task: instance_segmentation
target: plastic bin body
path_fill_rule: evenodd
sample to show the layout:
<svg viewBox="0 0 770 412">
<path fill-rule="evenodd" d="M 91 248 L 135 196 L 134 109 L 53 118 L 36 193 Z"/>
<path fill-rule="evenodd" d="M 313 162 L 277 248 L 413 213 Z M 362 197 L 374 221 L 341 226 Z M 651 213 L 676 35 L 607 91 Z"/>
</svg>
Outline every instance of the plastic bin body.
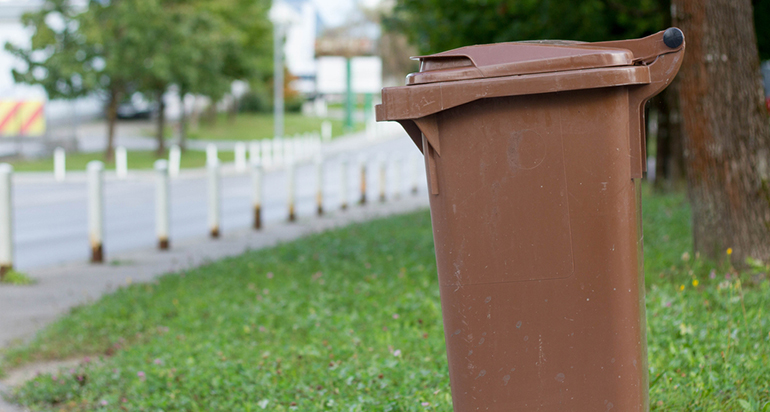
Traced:
<svg viewBox="0 0 770 412">
<path fill-rule="evenodd" d="M 644 169 L 643 102 L 668 84 L 681 63 L 681 54 L 670 53 L 656 61 L 667 66 L 645 66 L 647 77 L 635 66 L 596 69 L 594 83 L 579 80 L 582 70 L 469 80 L 481 86 L 467 85 L 474 98 L 446 109 L 447 101 L 462 101 L 462 80 L 422 84 L 422 93 L 412 86 L 384 91 L 379 119 L 401 121 L 416 143 L 421 143 L 429 179 L 431 212 L 454 411 L 648 411 L 649 405 L 639 180 Z M 431 87 L 442 94 L 442 108 L 424 116 L 419 103 L 430 105 Z M 673 70 L 656 83 L 657 74 Z M 661 41 L 662 33 L 649 41 Z M 475 98 L 484 89 L 485 98 Z"/>
</svg>

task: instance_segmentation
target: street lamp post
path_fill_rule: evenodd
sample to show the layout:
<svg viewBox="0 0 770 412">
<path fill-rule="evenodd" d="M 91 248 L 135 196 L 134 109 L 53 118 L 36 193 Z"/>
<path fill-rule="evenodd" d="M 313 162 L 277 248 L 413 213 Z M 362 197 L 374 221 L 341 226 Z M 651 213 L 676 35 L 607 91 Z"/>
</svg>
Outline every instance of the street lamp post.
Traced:
<svg viewBox="0 0 770 412">
<path fill-rule="evenodd" d="M 295 13 L 290 6 L 280 0 L 273 0 L 273 4 L 269 13 L 269 17 L 274 26 L 274 137 L 283 137 L 284 133 L 284 60 L 283 45 L 287 27 L 295 20 Z"/>
<path fill-rule="evenodd" d="M 278 137 L 282 137 L 284 133 L 284 91 L 283 48 L 283 42 L 284 28 L 281 24 L 274 21 L 274 110 L 274 136 Z"/>
</svg>

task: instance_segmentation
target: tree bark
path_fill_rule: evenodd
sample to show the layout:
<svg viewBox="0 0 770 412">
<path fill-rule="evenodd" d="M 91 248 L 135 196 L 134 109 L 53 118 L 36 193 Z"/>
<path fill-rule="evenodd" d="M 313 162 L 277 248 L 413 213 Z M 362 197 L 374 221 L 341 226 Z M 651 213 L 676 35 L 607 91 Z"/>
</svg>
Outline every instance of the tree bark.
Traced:
<svg viewBox="0 0 770 412">
<path fill-rule="evenodd" d="M 105 161 L 110 162 L 114 161 L 114 147 L 115 133 L 117 118 L 117 110 L 121 95 L 117 90 L 111 90 L 109 94 L 109 100 L 107 110 L 107 144 L 105 152 Z"/>
<path fill-rule="evenodd" d="M 684 179 L 684 164 L 683 141 L 679 109 L 678 82 L 676 78 L 670 86 L 659 95 L 655 101 L 658 112 L 658 127 L 656 161 L 656 172 L 655 189 L 660 190 L 672 190 Z"/>
<path fill-rule="evenodd" d="M 685 139 L 685 156 L 689 195 L 692 207 L 695 251 L 722 261 L 728 248 L 732 249 L 732 263 L 742 265 L 747 257 L 770 261 L 770 188 L 768 164 L 770 157 L 770 122 L 764 106 L 751 0 L 673 0 L 674 23 L 684 31 L 687 40 L 687 51 L 681 71 L 680 99 Z"/>
<path fill-rule="evenodd" d="M 165 110 L 164 91 L 162 90 L 157 92 L 158 110 L 157 128 L 156 133 L 157 144 L 156 153 L 159 158 L 165 155 L 165 143 L 164 139 L 165 129 Z"/>
</svg>

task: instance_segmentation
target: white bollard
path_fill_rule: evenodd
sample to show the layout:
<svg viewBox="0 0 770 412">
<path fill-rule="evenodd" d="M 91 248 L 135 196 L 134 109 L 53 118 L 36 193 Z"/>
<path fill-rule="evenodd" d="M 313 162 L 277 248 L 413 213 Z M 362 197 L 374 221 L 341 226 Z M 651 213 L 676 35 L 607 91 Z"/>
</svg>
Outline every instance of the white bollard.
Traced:
<svg viewBox="0 0 770 412">
<path fill-rule="evenodd" d="M 365 123 L 365 132 L 367 140 L 373 141 L 376 140 L 376 136 L 375 123 L 368 120 Z"/>
<path fill-rule="evenodd" d="M 283 139 L 283 144 L 282 151 L 284 159 L 284 163 L 289 163 L 289 156 L 291 156 L 291 162 L 297 163 L 302 160 L 298 158 L 298 154 L 296 150 L 295 152 L 294 141 L 296 139 L 290 138 L 286 138 L 288 139 Z"/>
<path fill-rule="evenodd" d="M 9 164 L 3 162 L 0 166 L 0 281 L 10 271 L 13 269 L 13 217 L 12 194 L 12 183 L 13 167 Z"/>
<path fill-rule="evenodd" d="M 379 198 L 380 202 L 385 202 L 387 197 L 387 164 L 385 156 L 379 156 L 378 160 L 379 178 Z"/>
<path fill-rule="evenodd" d="M 396 155 L 393 159 L 392 163 L 393 171 L 393 197 L 396 201 L 400 199 L 403 187 L 403 183 L 401 179 L 402 174 L 403 162 L 401 157 Z"/>
<path fill-rule="evenodd" d="M 331 140 L 333 134 L 332 123 L 329 121 L 324 121 L 321 126 L 321 136 L 324 142 L 327 142 Z"/>
<path fill-rule="evenodd" d="M 260 142 L 256 141 L 249 142 L 249 162 L 252 164 L 261 164 L 261 150 Z"/>
<path fill-rule="evenodd" d="M 216 145 L 210 142 L 206 147 L 206 167 L 216 164 L 217 165 L 219 164 L 218 153 L 218 149 Z"/>
<path fill-rule="evenodd" d="M 411 190 L 413 194 L 417 194 L 419 191 L 419 183 L 422 173 L 424 166 L 424 158 L 418 154 L 413 155 L 409 156 L 410 162 L 410 168 Z"/>
<path fill-rule="evenodd" d="M 316 190 L 317 216 L 323 215 L 323 194 L 324 172 L 324 167 L 323 154 L 319 149 L 315 156 Z"/>
<path fill-rule="evenodd" d="M 89 239 L 91 247 L 91 263 L 102 263 L 104 260 L 103 235 L 103 220 L 104 216 L 103 209 L 103 174 L 104 166 L 101 161 L 90 161 L 87 166 L 88 192 L 88 211 L 89 233 Z"/>
<path fill-rule="evenodd" d="M 245 172 L 247 169 L 247 148 L 245 142 L 237 142 L 235 145 L 234 150 L 235 164 L 235 168 L 237 172 Z"/>
<path fill-rule="evenodd" d="M 116 174 L 119 179 L 126 179 L 128 171 L 127 158 L 127 151 L 124 147 L 120 146 L 115 149 L 115 158 Z"/>
<path fill-rule="evenodd" d="M 168 172 L 170 177 L 175 178 L 179 176 L 181 165 L 181 148 L 177 145 L 173 145 L 170 149 L 169 153 Z"/>
<path fill-rule="evenodd" d="M 168 250 L 170 246 L 169 235 L 170 237 L 170 213 L 169 190 L 169 169 L 168 161 L 162 159 L 155 161 L 154 166 L 156 173 L 156 234 L 158 238 L 158 248 L 161 250 Z"/>
<path fill-rule="evenodd" d="M 59 147 L 54 150 L 54 176 L 55 180 L 60 182 L 65 180 L 66 174 L 66 153 L 64 149 Z"/>
<path fill-rule="evenodd" d="M 281 137 L 275 137 L 272 141 L 272 163 L 274 167 L 280 167 L 284 164 L 283 142 Z"/>
<path fill-rule="evenodd" d="M 287 200 L 289 212 L 288 217 L 289 222 L 293 222 L 296 221 L 296 207 L 295 202 L 296 180 L 296 166 L 294 158 L 291 153 L 287 153 L 286 161 L 287 191 Z"/>
<path fill-rule="evenodd" d="M 349 197 L 348 192 L 348 163 L 347 159 L 343 158 L 340 162 L 340 173 L 341 177 L 340 186 L 341 208 L 342 210 L 346 210 L 348 206 L 348 201 Z"/>
<path fill-rule="evenodd" d="M 271 153 L 272 155 L 272 145 L 271 141 L 266 139 L 261 142 L 261 152 L 262 160 L 261 165 L 262 163 L 263 168 L 267 168 L 272 167 L 273 163 Z"/>
<path fill-rule="evenodd" d="M 258 162 L 251 162 L 251 169 L 252 191 L 253 212 L 254 211 L 253 229 L 257 230 L 261 229 L 262 225 L 261 213 L 262 193 L 262 165 Z"/>
<path fill-rule="evenodd" d="M 208 197 L 208 223 L 210 235 L 213 238 L 218 238 L 220 235 L 220 175 L 219 170 L 220 166 L 218 162 L 214 162 L 214 163 L 207 165 Z"/>
<path fill-rule="evenodd" d="M 364 206 L 367 202 L 367 170 L 366 159 L 362 155 L 359 159 L 360 181 L 360 197 L 359 204 Z"/>
</svg>

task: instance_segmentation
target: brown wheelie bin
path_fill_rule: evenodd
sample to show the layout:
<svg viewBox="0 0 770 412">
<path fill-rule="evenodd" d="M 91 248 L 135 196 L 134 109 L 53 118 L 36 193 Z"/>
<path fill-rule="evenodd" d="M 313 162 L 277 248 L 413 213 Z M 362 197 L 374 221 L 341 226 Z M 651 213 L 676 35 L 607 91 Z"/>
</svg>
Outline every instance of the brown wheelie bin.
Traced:
<svg viewBox="0 0 770 412">
<path fill-rule="evenodd" d="M 430 192 L 430 203 L 454 411 L 633 412 L 649 410 L 640 201 L 640 182 L 646 167 L 644 105 L 671 82 L 681 66 L 685 46 L 682 32 L 675 27 L 642 39 L 596 43 L 556 41 L 504 43 L 467 47 L 421 58 L 420 72 L 409 75 L 406 86 L 384 89 L 377 111 L 378 121 L 399 121 L 424 154 Z"/>
</svg>

